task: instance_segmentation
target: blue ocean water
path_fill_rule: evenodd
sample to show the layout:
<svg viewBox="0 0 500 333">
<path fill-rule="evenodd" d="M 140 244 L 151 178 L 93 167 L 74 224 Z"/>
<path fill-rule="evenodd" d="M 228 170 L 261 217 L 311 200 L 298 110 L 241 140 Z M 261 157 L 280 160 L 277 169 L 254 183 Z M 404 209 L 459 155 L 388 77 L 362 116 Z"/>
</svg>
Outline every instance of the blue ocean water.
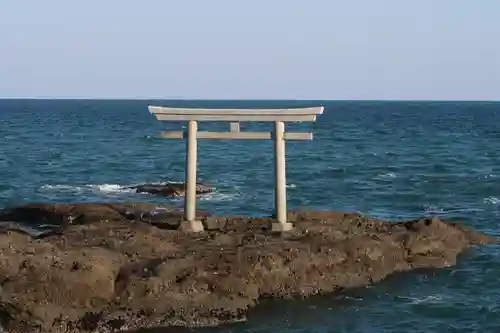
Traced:
<svg viewBox="0 0 500 333">
<path fill-rule="evenodd" d="M 148 113 L 149 104 L 191 107 L 291 107 L 323 105 L 326 111 L 312 124 L 287 124 L 288 130 L 313 131 L 314 141 L 287 141 L 287 176 L 289 209 L 306 208 L 358 211 L 375 217 L 398 220 L 433 215 L 453 219 L 493 235 L 500 235 L 500 102 L 375 102 L 321 101 L 177 101 L 125 100 L 0 100 L 0 207 L 36 202 L 140 201 L 183 205 L 181 200 L 158 198 L 125 190 L 124 186 L 147 182 L 184 181 L 184 141 L 159 139 L 154 136 L 164 129 L 181 130 L 185 123 L 161 123 Z M 217 332 L 500 332 L 500 252 L 497 245 L 488 245 L 465 252 L 456 267 L 398 274 L 377 285 L 340 294 L 313 298 L 306 301 L 290 301 L 266 302 L 252 312 L 248 323 L 201 331 Z M 198 176 L 201 181 L 216 185 L 216 192 L 199 199 L 199 208 L 216 214 L 269 215 L 273 213 L 273 149 L 271 141 L 199 141 Z M 242 124 L 242 130 L 271 130 L 271 124 Z M 228 124 L 200 124 L 200 129 L 227 130 Z"/>
</svg>

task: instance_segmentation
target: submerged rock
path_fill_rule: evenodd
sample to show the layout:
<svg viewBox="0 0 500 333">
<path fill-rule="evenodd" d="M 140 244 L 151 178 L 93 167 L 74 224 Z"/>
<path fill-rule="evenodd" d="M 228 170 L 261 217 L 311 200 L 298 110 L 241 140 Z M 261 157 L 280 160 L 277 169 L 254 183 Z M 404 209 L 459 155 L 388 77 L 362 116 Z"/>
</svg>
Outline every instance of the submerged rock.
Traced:
<svg viewBox="0 0 500 333">
<path fill-rule="evenodd" d="M 134 189 L 139 193 L 147 193 L 156 195 L 167 196 L 185 196 L 185 184 L 181 183 L 168 183 L 164 184 L 143 184 L 129 187 L 127 188 Z M 206 185 L 200 184 L 196 184 L 196 194 L 202 194 L 209 193 L 213 191 L 213 187 Z"/>
<path fill-rule="evenodd" d="M 181 217 L 180 212 L 145 204 L 77 204 L 73 205 L 32 205 L 0 211 L 0 219 L 17 222 L 28 217 L 33 221 L 64 221 L 56 233 L 37 238 L 10 228 L 0 234 L 0 318 L 5 328 L 11 332 L 59 332 L 116 331 L 125 327 L 129 329 L 172 325 L 205 326 L 244 320 L 247 310 L 256 305 L 260 297 L 275 297 L 306 296 L 376 283 L 391 273 L 423 267 L 445 267 L 454 265 L 458 254 L 471 245 L 497 241 L 460 225 L 435 218 L 389 223 L 352 213 L 334 212 L 289 213 L 289 220 L 295 223 L 295 231 L 279 236 L 268 232 L 269 218 L 209 217 L 199 214 L 208 230 L 200 234 L 188 234 L 155 226 L 175 225 Z"/>
</svg>

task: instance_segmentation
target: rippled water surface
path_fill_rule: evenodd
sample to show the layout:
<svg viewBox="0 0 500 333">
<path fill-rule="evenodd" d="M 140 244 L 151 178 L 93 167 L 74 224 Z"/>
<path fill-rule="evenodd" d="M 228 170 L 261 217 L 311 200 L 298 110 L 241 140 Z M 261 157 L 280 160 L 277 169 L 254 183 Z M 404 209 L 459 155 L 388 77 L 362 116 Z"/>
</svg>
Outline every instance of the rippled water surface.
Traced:
<svg viewBox="0 0 500 333">
<path fill-rule="evenodd" d="M 454 219 L 493 235 L 499 235 L 500 211 L 500 103 L 468 102 L 385 102 L 271 101 L 90 101 L 0 100 L 0 208 L 29 202 L 138 201 L 183 205 L 181 201 L 158 198 L 125 190 L 124 186 L 147 182 L 183 181 L 185 144 L 180 140 L 162 140 L 154 137 L 160 130 L 182 130 L 183 123 L 160 123 L 146 110 L 149 104 L 194 107 L 290 107 L 324 105 L 326 111 L 312 124 L 288 124 L 287 130 L 314 131 L 314 141 L 288 141 L 287 146 L 288 201 L 290 210 L 301 207 L 356 211 L 377 217 L 396 220 L 431 215 Z M 252 312 L 248 323 L 202 331 L 219 332 L 500 332 L 500 263 L 498 246 L 491 245 L 464 252 L 457 266 L 449 269 L 413 272 L 394 276 L 377 285 L 341 294 L 298 301 L 266 302 Z M 198 179 L 216 186 L 216 192 L 201 198 L 198 205 L 201 209 L 220 214 L 265 215 L 273 214 L 272 141 L 199 141 Z M 272 130 L 270 124 L 243 124 L 242 129 Z M 227 130 L 228 124 L 200 124 L 201 129 Z"/>
</svg>

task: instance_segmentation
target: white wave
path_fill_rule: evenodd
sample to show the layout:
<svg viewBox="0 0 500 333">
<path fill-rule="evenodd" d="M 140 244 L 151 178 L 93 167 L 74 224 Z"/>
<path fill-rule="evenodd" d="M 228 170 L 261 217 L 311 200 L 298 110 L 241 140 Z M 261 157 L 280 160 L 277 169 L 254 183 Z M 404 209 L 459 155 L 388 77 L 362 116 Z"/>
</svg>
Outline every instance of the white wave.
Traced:
<svg viewBox="0 0 500 333">
<path fill-rule="evenodd" d="M 379 174 L 379 175 L 375 177 L 375 179 L 386 180 L 394 179 L 398 177 L 397 176 L 396 174 L 392 172 L 387 172 L 389 173 Z"/>
<path fill-rule="evenodd" d="M 286 187 L 289 188 L 296 188 L 296 185 L 294 184 L 287 184 Z"/>
<path fill-rule="evenodd" d="M 495 205 L 500 204 L 500 198 L 498 197 L 494 197 L 492 196 L 484 199 L 484 203 L 488 204 L 492 204 Z"/>
<path fill-rule="evenodd" d="M 236 197 L 240 196 L 240 194 L 238 193 L 227 193 L 215 192 L 211 192 L 209 193 L 200 195 L 199 198 L 200 201 L 220 202 L 225 201 L 232 201 L 236 199 Z"/>
<path fill-rule="evenodd" d="M 208 193 L 202 194 L 197 195 L 197 201 L 218 202 L 228 201 L 232 201 L 236 199 L 238 197 L 242 195 L 238 193 L 228 193 L 214 192 L 216 191 Z M 172 197 L 168 199 L 177 202 L 184 201 L 184 197 L 183 196 L 180 196 L 176 197 Z"/>
<path fill-rule="evenodd" d="M 127 188 L 128 187 L 116 184 L 91 184 L 87 185 L 75 186 L 60 184 L 51 185 L 47 184 L 42 186 L 41 186 L 40 190 L 45 191 L 70 192 L 80 193 L 86 190 L 90 190 L 95 191 L 106 193 L 129 192 L 135 192 L 135 190 Z"/>
<path fill-rule="evenodd" d="M 440 295 L 429 295 L 431 296 L 427 296 L 420 298 L 409 298 L 411 299 L 410 304 L 414 304 L 431 303 L 442 303 L 443 299 L 444 298 Z"/>
<path fill-rule="evenodd" d="M 100 192 L 107 193 L 127 193 L 127 192 L 131 193 L 135 193 L 137 191 L 134 189 L 128 188 L 128 186 L 126 186 L 115 184 L 100 184 L 96 185 L 87 185 L 85 186 L 89 188 Z"/>
<path fill-rule="evenodd" d="M 425 208 L 425 212 L 426 214 L 430 214 L 445 213 L 445 210 L 436 206 L 432 204 L 428 205 L 427 205 L 423 208 Z"/>
<path fill-rule="evenodd" d="M 83 191 L 84 187 L 80 186 L 60 185 L 51 185 L 47 184 L 42 186 L 41 186 L 40 190 L 45 191 L 55 191 L 74 192 L 78 192 L 78 193 Z"/>
</svg>

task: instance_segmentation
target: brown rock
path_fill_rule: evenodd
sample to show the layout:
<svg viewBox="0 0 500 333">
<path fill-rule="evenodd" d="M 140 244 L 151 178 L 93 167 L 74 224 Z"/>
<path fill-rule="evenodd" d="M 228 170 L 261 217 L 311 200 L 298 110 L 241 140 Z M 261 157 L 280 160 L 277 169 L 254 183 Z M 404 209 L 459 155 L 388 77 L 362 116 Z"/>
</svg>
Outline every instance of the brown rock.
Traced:
<svg viewBox="0 0 500 333">
<path fill-rule="evenodd" d="M 0 316 L 6 329 L 12 332 L 71 332 L 117 330 L 121 327 L 136 328 L 174 325 L 203 326 L 243 320 L 248 309 L 256 305 L 261 296 L 275 297 L 306 296 L 375 283 L 395 272 L 421 267 L 443 267 L 455 264 L 458 253 L 471 245 L 496 241 L 458 224 L 441 221 L 437 218 L 392 223 L 375 220 L 358 214 L 343 212 L 290 212 L 289 217 L 297 225 L 293 232 L 282 235 L 272 235 L 266 227 L 272 219 L 235 217 L 210 217 L 207 221 L 213 230 L 197 234 L 188 234 L 162 227 L 166 224 L 176 225 L 180 218 L 179 212 L 144 204 L 81 204 L 77 205 L 32 205 L 0 211 L 0 217 L 16 222 L 60 221 L 58 232 L 37 237 L 10 230 L 0 234 Z"/>
<path fill-rule="evenodd" d="M 143 184 L 135 186 L 129 187 L 131 189 L 135 189 L 139 193 L 146 193 L 163 196 L 185 196 L 185 184 L 181 183 L 167 183 L 165 184 Z M 196 184 L 196 194 L 202 194 L 209 193 L 213 191 L 213 189 L 210 185 Z"/>
</svg>

